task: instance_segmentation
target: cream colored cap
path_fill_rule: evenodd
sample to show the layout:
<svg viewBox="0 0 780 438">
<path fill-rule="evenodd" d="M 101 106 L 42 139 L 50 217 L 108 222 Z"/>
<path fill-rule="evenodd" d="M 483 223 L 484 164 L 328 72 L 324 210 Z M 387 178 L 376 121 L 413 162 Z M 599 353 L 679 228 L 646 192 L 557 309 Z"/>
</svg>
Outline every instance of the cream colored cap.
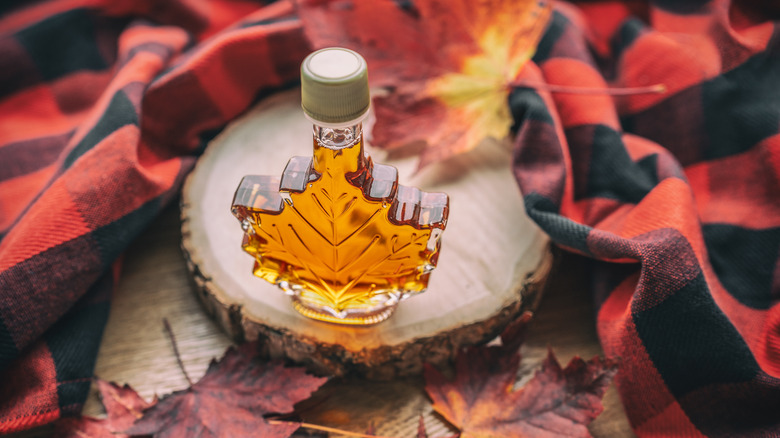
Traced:
<svg viewBox="0 0 780 438">
<path fill-rule="evenodd" d="M 303 62 L 301 66 L 302 109 L 310 118 L 320 122 L 336 124 L 355 120 L 360 118 L 369 110 L 370 101 L 366 60 L 357 53 L 349 49 L 333 47 L 319 50 L 310 54 Z"/>
</svg>

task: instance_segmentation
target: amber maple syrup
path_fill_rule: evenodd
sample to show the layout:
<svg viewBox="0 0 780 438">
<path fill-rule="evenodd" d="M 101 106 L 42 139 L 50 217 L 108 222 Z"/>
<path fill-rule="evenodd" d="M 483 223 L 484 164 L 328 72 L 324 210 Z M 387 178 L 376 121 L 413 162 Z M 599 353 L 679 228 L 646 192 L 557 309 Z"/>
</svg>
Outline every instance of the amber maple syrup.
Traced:
<svg viewBox="0 0 780 438">
<path fill-rule="evenodd" d="M 233 213 L 241 222 L 245 232 L 242 248 L 255 258 L 254 274 L 278 286 L 291 296 L 296 310 L 307 317 L 330 322 L 359 325 L 373 324 L 388 318 L 401 300 L 426 290 L 431 272 L 437 264 L 441 233 L 445 227 L 448 213 L 448 196 L 442 193 L 429 193 L 398 184 L 398 174 L 394 167 L 374 163 L 364 151 L 361 118 L 340 124 L 326 123 L 314 119 L 313 157 L 292 157 L 280 178 L 269 176 L 246 176 L 239 185 L 233 201 Z"/>
</svg>

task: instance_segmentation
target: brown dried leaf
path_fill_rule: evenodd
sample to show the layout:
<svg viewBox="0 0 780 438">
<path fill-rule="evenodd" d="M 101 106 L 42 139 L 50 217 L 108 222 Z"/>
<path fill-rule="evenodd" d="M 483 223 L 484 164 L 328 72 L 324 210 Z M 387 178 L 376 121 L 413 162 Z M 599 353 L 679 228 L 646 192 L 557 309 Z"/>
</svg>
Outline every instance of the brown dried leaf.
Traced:
<svg viewBox="0 0 780 438">
<path fill-rule="evenodd" d="M 287 438 L 301 425 L 294 422 L 269 422 L 264 419 L 264 415 L 275 413 L 287 413 L 292 411 L 294 404 L 307 398 L 328 379 L 308 375 L 302 367 L 286 367 L 280 363 L 269 363 L 258 360 L 254 344 L 245 344 L 237 349 L 230 347 L 223 358 L 218 361 L 212 361 L 204 377 L 190 388 L 167 395 L 144 413 L 143 417 L 124 433 L 134 435 L 152 434 L 156 437 L 180 437 L 184 436 L 217 437 L 259 436 L 273 438 Z"/>
<path fill-rule="evenodd" d="M 143 410 L 156 403 L 156 398 L 150 403 L 142 399 L 133 388 L 128 385 L 121 387 L 114 383 L 98 379 L 96 381 L 102 402 L 106 410 L 107 418 L 99 419 L 85 416 L 70 418 L 64 418 L 58 422 L 54 437 L 63 438 L 87 437 L 96 438 L 122 438 L 128 435 L 116 433 L 127 428 L 143 415 Z"/>
<path fill-rule="evenodd" d="M 452 424 L 461 430 L 460 438 L 479 437 L 516 437 L 523 436 L 546 437 L 590 437 L 587 426 L 604 409 L 600 401 L 618 368 L 616 361 L 594 358 L 587 362 L 575 357 L 566 368 L 562 370 L 551 350 L 538 373 L 522 388 L 514 391 L 520 359 L 519 354 L 511 353 L 501 347 L 475 347 L 460 353 L 457 357 L 454 380 L 447 379 L 441 372 L 430 366 L 425 369 L 426 389 L 434 404 L 434 409 Z"/>
</svg>

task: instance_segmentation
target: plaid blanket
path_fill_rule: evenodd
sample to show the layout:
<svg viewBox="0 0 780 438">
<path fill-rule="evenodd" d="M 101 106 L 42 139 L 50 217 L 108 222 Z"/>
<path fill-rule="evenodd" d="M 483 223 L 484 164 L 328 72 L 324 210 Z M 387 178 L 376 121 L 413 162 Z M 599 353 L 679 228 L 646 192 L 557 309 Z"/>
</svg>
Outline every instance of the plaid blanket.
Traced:
<svg viewBox="0 0 780 438">
<path fill-rule="evenodd" d="M 561 246 L 593 258 L 592 287 L 598 310 L 598 331 L 606 354 L 623 358 L 617 384 L 633 429 L 641 436 L 780 436 L 780 176 L 780 28 L 759 2 L 657 0 L 652 6 L 641 2 L 560 3 L 534 58 L 521 75 L 536 82 L 598 89 L 663 84 L 669 92 L 612 97 L 605 94 L 554 93 L 520 87 L 508 99 L 516 122 L 515 172 L 530 216 Z M 53 0 L 32 2 L 6 0 L 0 7 L 0 197 L 0 432 L 21 430 L 79 412 L 85 399 L 123 250 L 174 196 L 199 153 L 225 124 L 262 96 L 297 80 L 299 63 L 309 51 L 292 6 L 286 0 L 266 5 L 246 0 L 170 1 Z"/>
<path fill-rule="evenodd" d="M 174 199 L 183 179 L 208 141 L 228 122 L 266 92 L 297 81 L 300 61 L 309 51 L 290 3 L 281 2 L 265 7 L 255 2 L 231 0 L 206 2 L 152 1 L 82 1 L 57 0 L 27 4 L 15 1 L 2 3 L 6 10 L 0 24 L 0 240 L 0 432 L 23 429 L 79 412 L 85 401 L 116 275 L 119 255 L 167 203 Z"/>
<path fill-rule="evenodd" d="M 560 245 L 593 258 L 592 285 L 598 313 L 597 330 L 606 355 L 623 358 L 616 382 L 634 431 L 641 436 L 780 436 L 780 114 L 780 26 L 750 9 L 742 10 L 720 0 L 679 2 L 663 0 L 646 9 L 639 5 L 588 3 L 578 9 L 559 7 L 525 75 L 551 84 L 603 88 L 606 81 L 625 88 L 664 84 L 668 93 L 631 95 L 618 98 L 517 89 L 509 100 L 517 122 L 515 169 L 529 215 Z"/>
</svg>

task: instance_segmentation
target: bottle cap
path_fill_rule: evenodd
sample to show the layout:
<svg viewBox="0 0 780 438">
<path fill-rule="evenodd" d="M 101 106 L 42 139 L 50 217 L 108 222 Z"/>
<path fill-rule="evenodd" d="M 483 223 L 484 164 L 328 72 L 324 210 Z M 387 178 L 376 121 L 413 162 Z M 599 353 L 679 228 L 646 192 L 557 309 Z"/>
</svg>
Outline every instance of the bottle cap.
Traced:
<svg viewBox="0 0 780 438">
<path fill-rule="evenodd" d="M 367 68 L 366 60 L 357 53 L 349 49 L 333 47 L 322 49 L 312 53 L 302 62 L 301 70 L 302 107 L 306 115 L 316 121 L 332 124 L 337 124 L 353 121 L 360 118 L 367 113 L 370 103 Z"/>
</svg>

